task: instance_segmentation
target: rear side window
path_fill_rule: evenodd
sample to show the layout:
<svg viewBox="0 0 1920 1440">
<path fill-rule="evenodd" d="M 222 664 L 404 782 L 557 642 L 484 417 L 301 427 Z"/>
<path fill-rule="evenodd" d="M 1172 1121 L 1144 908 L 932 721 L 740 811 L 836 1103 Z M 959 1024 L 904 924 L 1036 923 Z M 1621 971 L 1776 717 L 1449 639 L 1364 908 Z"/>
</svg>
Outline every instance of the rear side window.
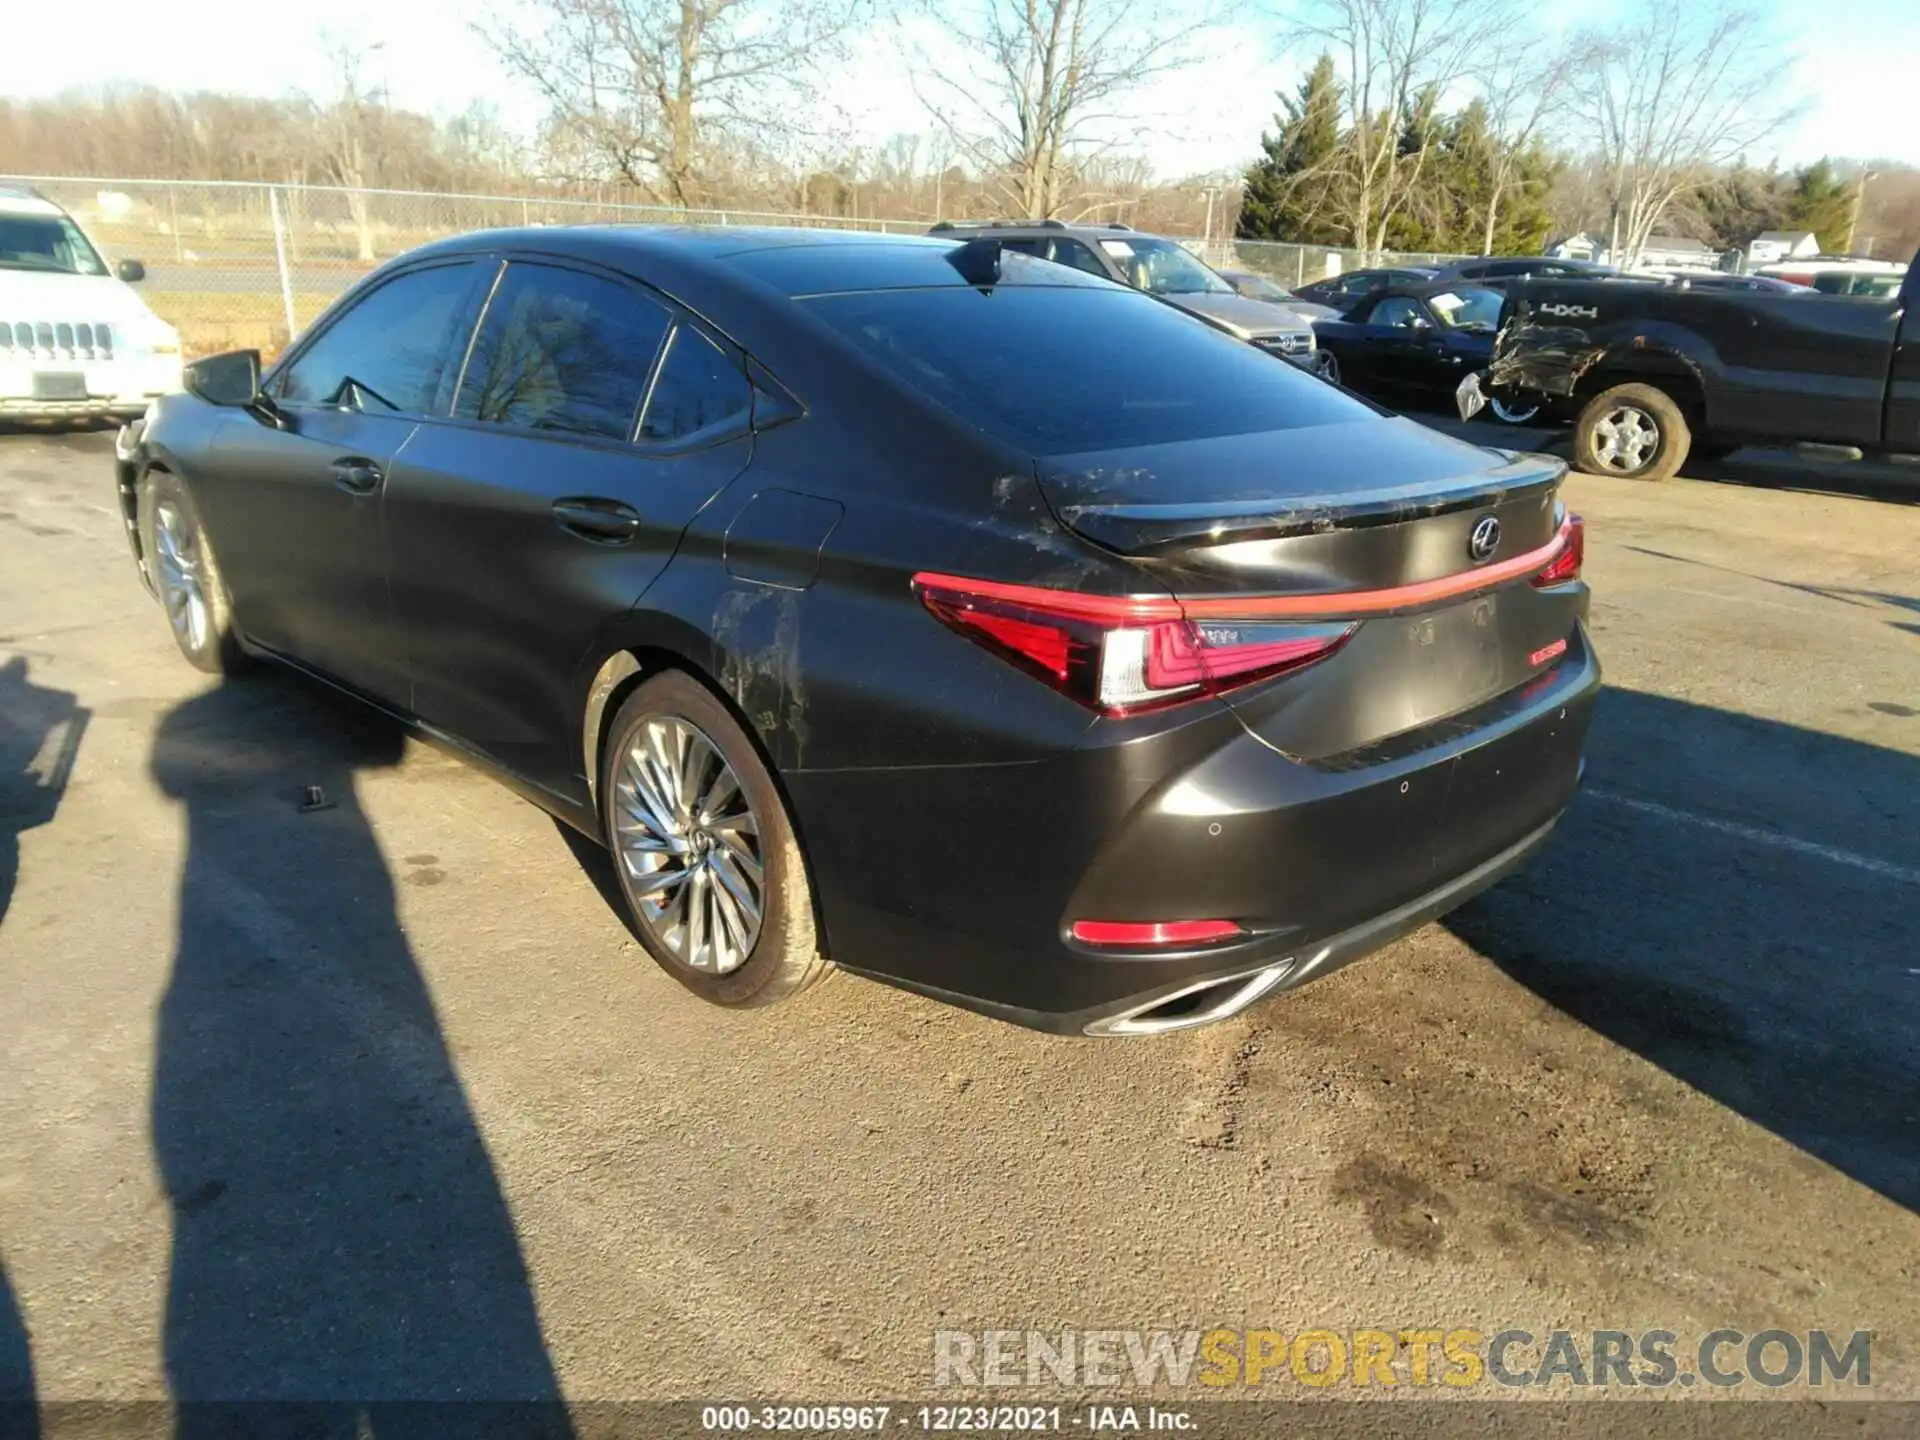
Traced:
<svg viewBox="0 0 1920 1440">
<path fill-rule="evenodd" d="M 431 412 L 453 340 L 452 333 L 474 278 L 473 262 L 410 271 L 386 282 L 354 303 L 310 343 L 275 381 L 275 393 L 286 403 L 297 405 L 332 405 L 348 401 L 350 390 L 357 390 L 360 406 L 370 411 L 422 414 Z"/>
<path fill-rule="evenodd" d="M 877 365 L 987 432 L 1041 455 L 1154 444 L 1359 420 L 1375 412 L 1315 378 L 1155 299 L 1112 286 L 999 288 L 870 292 L 815 297 L 803 303 L 809 312 L 858 347 Z"/>
<path fill-rule="evenodd" d="M 647 378 L 669 325 L 668 310 L 624 285 L 601 277 L 554 266 L 513 262 L 496 289 L 468 360 L 455 413 L 462 418 L 569 436 L 631 441 Z"/>
<path fill-rule="evenodd" d="M 751 406 L 751 387 L 735 361 L 692 325 L 678 324 L 649 399 L 641 427 L 642 439 L 658 442 L 685 441 L 724 429 L 731 423 L 744 420 Z"/>
<path fill-rule="evenodd" d="M 1105 267 L 1095 255 L 1089 246 L 1076 240 L 1051 240 L 1049 258 L 1058 263 L 1067 265 L 1104 279 L 1111 279 Z"/>
</svg>

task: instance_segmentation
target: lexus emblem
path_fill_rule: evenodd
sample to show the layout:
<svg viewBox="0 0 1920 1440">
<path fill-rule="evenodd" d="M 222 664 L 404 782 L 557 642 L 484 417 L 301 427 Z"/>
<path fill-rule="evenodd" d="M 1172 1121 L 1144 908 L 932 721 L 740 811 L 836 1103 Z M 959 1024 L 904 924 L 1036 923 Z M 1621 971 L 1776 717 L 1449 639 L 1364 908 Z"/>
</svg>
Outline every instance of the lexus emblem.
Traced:
<svg viewBox="0 0 1920 1440">
<path fill-rule="evenodd" d="M 1501 524 L 1497 517 L 1487 514 L 1476 522 L 1470 534 L 1469 551 L 1471 559 L 1476 563 L 1483 563 L 1491 558 L 1499 547 L 1501 536 Z"/>
</svg>

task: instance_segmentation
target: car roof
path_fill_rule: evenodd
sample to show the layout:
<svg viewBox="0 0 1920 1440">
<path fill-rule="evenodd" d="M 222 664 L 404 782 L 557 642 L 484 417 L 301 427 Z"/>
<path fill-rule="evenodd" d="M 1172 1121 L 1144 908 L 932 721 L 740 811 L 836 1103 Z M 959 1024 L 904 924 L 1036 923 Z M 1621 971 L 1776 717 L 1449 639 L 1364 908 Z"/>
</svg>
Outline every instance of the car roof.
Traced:
<svg viewBox="0 0 1920 1440">
<path fill-rule="evenodd" d="M 541 226 L 475 232 L 430 243 L 398 258 L 396 265 L 434 256 L 520 250 L 585 261 L 632 272 L 691 302 L 691 295 L 716 284 L 737 292 L 749 281 L 791 297 L 867 290 L 966 286 L 969 282 L 947 259 L 972 235 L 922 236 L 793 227 L 613 225 Z M 1104 286 L 1110 282 L 1077 270 L 1019 256 L 1020 272 L 1006 278 L 1015 285 Z"/>
<path fill-rule="evenodd" d="M 8 185 L 0 185 L 0 213 L 28 215 L 57 216 L 66 214 L 61 208 L 31 189 Z"/>
<path fill-rule="evenodd" d="M 1047 236 L 1065 234 L 1111 238 L 1131 235 L 1152 239 L 1168 239 L 1137 230 L 1121 222 L 1069 222 L 1051 219 L 1035 220 L 1002 219 L 989 221 L 940 221 L 928 230 L 928 236 L 951 236 L 960 240 L 985 235 Z"/>
<path fill-rule="evenodd" d="M 1396 282 L 1366 298 L 1373 302 L 1390 297 L 1406 297 L 1424 301 L 1436 296 L 1468 290 L 1482 290 L 1495 294 L 1503 293 L 1496 287 L 1489 286 L 1465 277 L 1442 278 Z"/>
<path fill-rule="evenodd" d="M 1332 284 L 1357 277 L 1419 275 L 1431 276 L 1439 273 L 1437 269 L 1429 267 L 1394 266 L 1378 266 L 1346 271 L 1339 275 L 1328 276 L 1315 283 Z"/>
<path fill-rule="evenodd" d="M 1532 265 L 1557 265 L 1579 270 L 1609 270 L 1614 267 L 1594 261 L 1548 256 L 1481 256 L 1462 259 L 1440 268 L 1439 273 L 1455 273 L 1469 267 L 1521 264 Z"/>
</svg>

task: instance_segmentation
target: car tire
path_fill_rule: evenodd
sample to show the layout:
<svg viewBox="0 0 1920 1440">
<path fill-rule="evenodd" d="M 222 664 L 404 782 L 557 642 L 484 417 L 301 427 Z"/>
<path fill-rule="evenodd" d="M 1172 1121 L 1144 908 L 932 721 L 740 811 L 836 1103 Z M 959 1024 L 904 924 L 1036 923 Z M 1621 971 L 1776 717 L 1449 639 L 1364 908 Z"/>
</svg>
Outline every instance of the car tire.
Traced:
<svg viewBox="0 0 1920 1440">
<path fill-rule="evenodd" d="M 1648 384 L 1630 383 L 1615 386 L 1594 397 L 1582 410 L 1574 428 L 1574 458 L 1579 469 L 1591 474 L 1641 480 L 1662 480 L 1675 475 L 1690 456 L 1692 432 L 1682 409 L 1667 392 Z"/>
<path fill-rule="evenodd" d="M 230 600 L 208 535 L 188 487 L 174 473 L 150 470 L 140 488 L 137 519 L 144 563 L 154 592 L 166 612 L 170 630 L 183 656 L 198 669 L 211 674 L 233 675 L 245 668 L 247 661 L 234 633 Z"/>
<path fill-rule="evenodd" d="M 669 669 L 637 686 L 616 712 L 600 762 L 601 819 L 619 887 L 634 933 L 656 963 L 690 992 L 729 1009 L 759 1007 L 789 998 L 823 980 L 834 968 L 820 950 L 811 889 L 803 857 L 783 797 L 754 742 L 724 704 L 691 674 Z"/>
</svg>

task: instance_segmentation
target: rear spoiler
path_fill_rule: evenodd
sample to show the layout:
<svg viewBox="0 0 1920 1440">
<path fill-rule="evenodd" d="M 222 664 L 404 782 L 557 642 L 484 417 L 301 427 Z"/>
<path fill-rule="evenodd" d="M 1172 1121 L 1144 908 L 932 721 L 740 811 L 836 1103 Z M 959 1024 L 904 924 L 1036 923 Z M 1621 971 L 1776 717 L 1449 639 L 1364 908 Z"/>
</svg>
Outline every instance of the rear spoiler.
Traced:
<svg viewBox="0 0 1920 1440">
<path fill-rule="evenodd" d="M 1566 474 L 1565 464 L 1547 457 L 1502 451 L 1507 463 L 1451 481 L 1427 482 L 1286 498 L 1277 509 L 1275 499 L 1252 500 L 1068 505 L 1061 508 L 1060 519 L 1080 535 L 1120 555 L 1144 559 L 1202 544 L 1214 545 L 1397 524 L 1461 510 L 1483 508 L 1553 490 Z"/>
</svg>

